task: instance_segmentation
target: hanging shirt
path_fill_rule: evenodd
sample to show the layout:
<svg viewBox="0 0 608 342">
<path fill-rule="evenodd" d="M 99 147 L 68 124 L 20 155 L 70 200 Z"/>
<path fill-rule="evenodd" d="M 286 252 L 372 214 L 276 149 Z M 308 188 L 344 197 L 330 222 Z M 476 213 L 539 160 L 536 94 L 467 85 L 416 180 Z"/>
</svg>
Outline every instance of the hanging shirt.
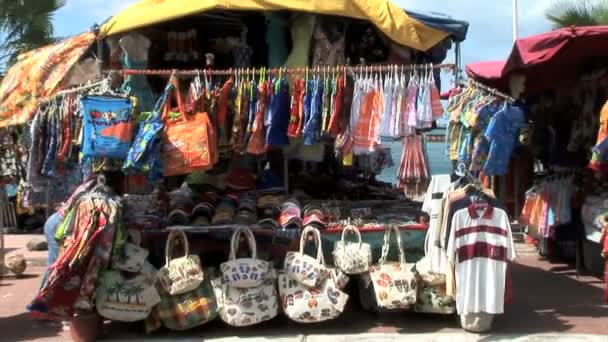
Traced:
<svg viewBox="0 0 608 342">
<path fill-rule="evenodd" d="M 504 210 L 487 205 L 473 205 L 459 211 L 454 215 L 447 253 L 448 258 L 455 266 L 456 283 L 457 287 L 456 297 L 457 311 L 459 315 L 474 313 L 504 314 L 504 302 L 507 262 L 515 259 L 515 253 L 508 216 Z"/>
<path fill-rule="evenodd" d="M 394 121 L 394 109 L 393 102 L 396 101 L 396 93 L 394 93 L 394 85 L 391 78 L 386 78 L 384 82 L 384 102 L 385 106 L 384 111 L 382 114 L 381 123 L 380 135 L 384 137 L 392 137 L 390 129 L 391 125 L 391 121 Z"/>
<path fill-rule="evenodd" d="M 521 108 L 514 106 L 507 106 L 493 117 L 485 133 L 486 138 L 491 142 L 488 158 L 483 170 L 484 174 L 489 176 L 504 175 L 507 173 L 511 155 L 515 146 L 519 131 L 523 126 L 525 121 L 524 113 Z"/>
<path fill-rule="evenodd" d="M 422 211 L 427 213 L 430 217 L 428 230 L 425 242 L 425 255 L 429 258 L 430 264 L 430 272 L 445 273 L 446 269 L 446 256 L 442 249 L 435 244 L 433 238 L 436 234 L 437 229 L 440 229 L 440 215 L 443 208 L 442 205 L 444 194 L 449 189 L 451 182 L 451 175 L 435 175 L 432 178 L 424 198 L 423 200 Z"/>
</svg>

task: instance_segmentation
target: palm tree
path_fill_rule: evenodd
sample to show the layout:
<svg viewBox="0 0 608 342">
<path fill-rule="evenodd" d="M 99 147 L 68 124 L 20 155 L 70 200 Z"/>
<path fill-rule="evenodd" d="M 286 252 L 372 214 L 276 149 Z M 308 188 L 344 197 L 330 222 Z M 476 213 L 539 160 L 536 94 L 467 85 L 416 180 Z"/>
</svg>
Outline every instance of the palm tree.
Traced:
<svg viewBox="0 0 608 342">
<path fill-rule="evenodd" d="M 546 16 L 547 19 L 552 22 L 555 28 L 561 28 L 573 26 L 583 26 L 608 25 L 608 0 L 563 0 L 556 3 L 547 11 Z"/>
<path fill-rule="evenodd" d="M 54 42 L 52 19 L 54 12 L 65 5 L 65 0 L 2 0 L 0 3 L 0 62 L 3 66 L 14 63 L 18 55 L 22 53 L 48 44 Z"/>
</svg>

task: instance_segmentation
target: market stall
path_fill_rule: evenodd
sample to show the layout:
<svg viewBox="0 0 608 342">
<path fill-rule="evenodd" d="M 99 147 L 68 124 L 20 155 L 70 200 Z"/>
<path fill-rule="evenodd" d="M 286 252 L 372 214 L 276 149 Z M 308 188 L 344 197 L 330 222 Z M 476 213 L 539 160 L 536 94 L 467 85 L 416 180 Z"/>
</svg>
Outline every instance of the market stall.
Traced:
<svg viewBox="0 0 608 342">
<path fill-rule="evenodd" d="M 584 264 L 589 271 L 600 274 L 604 264 L 600 257 L 600 239 L 603 228 L 603 193 L 605 177 L 602 144 L 604 137 L 603 106 L 606 100 L 606 36 L 608 28 L 604 26 L 561 29 L 517 40 L 507 61 L 475 63 L 467 66 L 468 75 L 478 81 L 508 93 L 519 100 L 525 110 L 525 121 L 529 129 L 522 133 L 508 172 L 502 173 L 498 183 L 507 184 L 499 190 L 501 198 L 516 198 L 514 212 L 527 228 L 529 239 L 538 242 L 540 254 L 576 259 L 579 272 Z"/>
<path fill-rule="evenodd" d="M 189 330 L 215 319 L 239 328 L 269 321 L 281 313 L 297 323 L 313 323 L 337 319 L 355 297 L 369 311 L 407 311 L 460 315 L 464 329 L 487 332 L 495 315 L 503 314 L 508 284 L 505 279 L 507 265 L 514 255 L 507 214 L 496 202 L 493 194 L 462 169 L 446 193 L 445 224 L 437 225 L 435 194 L 422 134 L 444 113 L 439 93 L 439 73 L 454 71 L 454 65 L 441 64 L 452 40 L 463 41 L 466 23 L 411 14 L 384 0 L 319 2 L 281 1 L 210 1 L 185 2 L 179 1 L 141 1 L 113 17 L 94 34 L 85 34 L 44 50 L 52 61 L 46 72 L 32 72 L 32 89 L 16 89 L 28 65 L 40 63 L 33 54 L 11 69 L 0 89 L 14 89 L 11 99 L 3 92 L 3 104 L 17 111 L 0 119 L 1 126 L 20 132 L 13 139 L 28 147 L 27 161 L 15 163 L 23 174 L 18 206 L 29 207 L 62 201 L 57 212 L 62 216 L 55 235 L 63 249 L 29 308 L 34 316 L 71 320 L 73 336 L 94 333 L 99 316 L 115 321 L 144 322 L 148 333 L 158 329 Z M 401 143 L 402 158 L 395 162 L 380 137 Z M 394 185 L 374 179 L 383 169 L 396 166 Z M 434 229 L 431 236 L 419 202 L 423 202 Z M 485 241 L 483 233 L 490 225 L 496 241 Z M 468 277 L 486 279 L 476 285 L 463 282 Z M 491 282 L 492 295 L 478 287 Z M 101 59 L 93 63 L 88 59 L 93 53 Z M 47 80 L 49 87 L 36 88 Z"/>
</svg>

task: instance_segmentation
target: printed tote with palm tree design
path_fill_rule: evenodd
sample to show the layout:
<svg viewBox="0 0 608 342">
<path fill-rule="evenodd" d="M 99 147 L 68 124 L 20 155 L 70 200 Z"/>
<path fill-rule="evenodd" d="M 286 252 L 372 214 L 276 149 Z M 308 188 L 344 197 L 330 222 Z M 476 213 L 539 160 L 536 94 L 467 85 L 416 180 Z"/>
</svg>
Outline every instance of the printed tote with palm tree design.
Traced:
<svg viewBox="0 0 608 342">
<path fill-rule="evenodd" d="M 155 306 L 159 303 L 161 299 L 156 289 L 149 278 L 142 274 L 130 279 L 125 279 L 119 271 L 105 271 L 102 276 L 98 287 L 96 291 L 96 306 L 99 314 L 105 318 L 116 321 L 129 322 L 133 322 L 143 320 L 147 318 Z"/>
</svg>

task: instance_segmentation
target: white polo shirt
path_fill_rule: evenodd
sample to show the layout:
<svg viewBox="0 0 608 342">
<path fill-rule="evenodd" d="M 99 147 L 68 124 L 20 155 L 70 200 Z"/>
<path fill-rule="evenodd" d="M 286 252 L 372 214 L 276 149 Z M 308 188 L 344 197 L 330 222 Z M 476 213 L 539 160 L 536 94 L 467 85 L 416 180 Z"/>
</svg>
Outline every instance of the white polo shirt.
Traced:
<svg viewBox="0 0 608 342">
<path fill-rule="evenodd" d="M 452 221 L 452 227 L 446 253 L 449 261 L 455 264 L 457 313 L 462 314 L 477 313 L 502 314 L 504 310 L 504 301 L 507 261 L 515 259 L 515 253 L 508 215 L 504 210 L 485 204 L 473 204 L 467 208 L 457 211 L 454 215 Z"/>
</svg>

